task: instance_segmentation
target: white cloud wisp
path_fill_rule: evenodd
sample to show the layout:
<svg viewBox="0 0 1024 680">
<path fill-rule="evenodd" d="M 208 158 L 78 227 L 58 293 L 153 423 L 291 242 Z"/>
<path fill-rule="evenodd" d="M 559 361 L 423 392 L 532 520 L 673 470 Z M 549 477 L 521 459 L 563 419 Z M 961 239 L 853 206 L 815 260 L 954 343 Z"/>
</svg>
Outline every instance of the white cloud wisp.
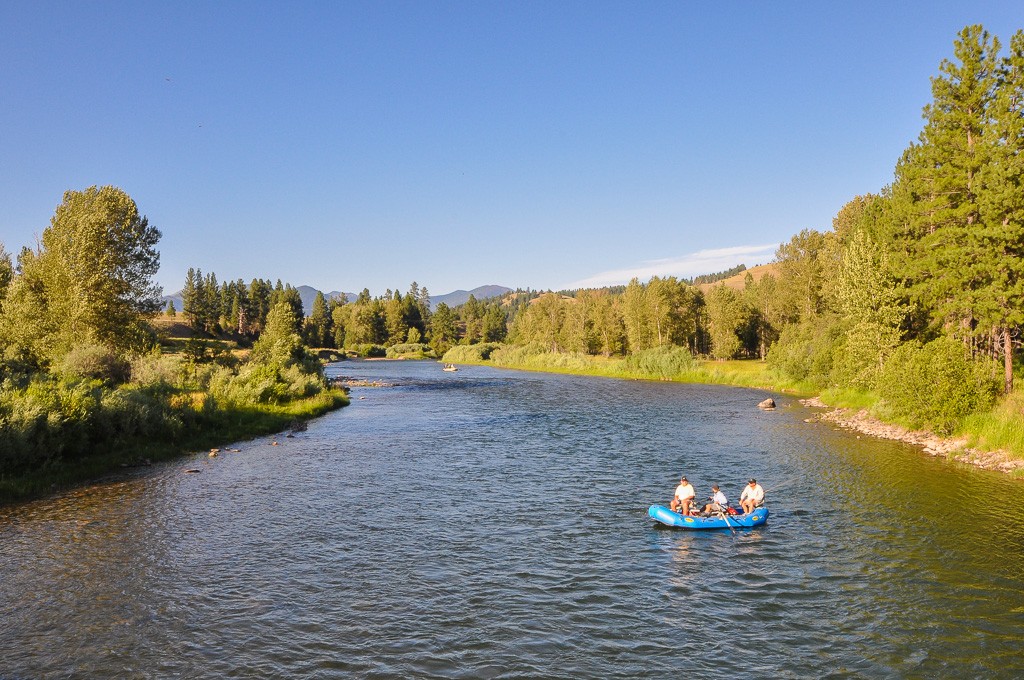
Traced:
<svg viewBox="0 0 1024 680">
<path fill-rule="evenodd" d="M 723 271 L 741 263 L 754 266 L 743 261 L 762 263 L 770 260 L 779 244 L 766 244 L 764 245 L 750 245 L 704 250 L 677 257 L 647 261 L 633 267 L 605 271 L 563 286 L 562 289 L 597 288 L 625 284 L 635 277 L 644 283 L 654 276 L 686 278 Z"/>
</svg>

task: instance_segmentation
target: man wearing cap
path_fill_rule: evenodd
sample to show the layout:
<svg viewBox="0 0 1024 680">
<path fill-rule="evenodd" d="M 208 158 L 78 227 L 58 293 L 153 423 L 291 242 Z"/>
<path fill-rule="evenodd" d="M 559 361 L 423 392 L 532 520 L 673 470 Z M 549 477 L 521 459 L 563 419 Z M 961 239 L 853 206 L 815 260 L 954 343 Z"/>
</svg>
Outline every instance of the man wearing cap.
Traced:
<svg viewBox="0 0 1024 680">
<path fill-rule="evenodd" d="M 670 505 L 670 510 L 686 515 L 691 515 L 691 504 L 695 496 L 695 492 L 693 487 L 688 481 L 686 477 L 682 475 L 680 482 L 675 491 L 675 493 Z"/>
<path fill-rule="evenodd" d="M 741 494 L 740 500 L 740 504 L 745 515 L 751 512 L 756 508 L 763 505 L 764 497 L 764 491 L 754 478 L 751 478 Z"/>
</svg>

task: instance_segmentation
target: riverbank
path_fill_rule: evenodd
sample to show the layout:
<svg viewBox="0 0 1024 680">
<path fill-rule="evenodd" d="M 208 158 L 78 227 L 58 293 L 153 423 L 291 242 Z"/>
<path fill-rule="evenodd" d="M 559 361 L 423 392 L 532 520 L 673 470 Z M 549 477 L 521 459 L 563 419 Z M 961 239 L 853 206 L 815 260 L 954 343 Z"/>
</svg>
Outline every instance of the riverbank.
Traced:
<svg viewBox="0 0 1024 680">
<path fill-rule="evenodd" d="M 122 470 L 141 467 L 237 441 L 242 441 L 301 427 L 303 422 L 350 404 L 345 390 L 340 387 L 323 391 L 316 395 L 279 405 L 266 404 L 220 407 L 202 412 L 197 422 L 183 431 L 179 438 L 172 441 L 135 437 L 119 442 L 92 455 L 47 465 L 28 472 L 0 475 L 0 506 L 32 500 L 82 485 Z"/>
<path fill-rule="evenodd" d="M 871 415 L 867 409 L 835 407 L 826 403 L 819 397 L 798 400 L 806 407 L 820 410 L 807 420 L 831 423 L 845 429 L 884 439 L 899 441 L 921 447 L 926 454 L 942 457 L 984 469 L 1001 471 L 1024 479 L 1024 459 L 1013 456 L 1011 452 L 1003 450 L 988 451 L 970 446 L 971 437 L 966 434 L 950 437 L 943 437 L 925 430 L 915 430 L 885 422 Z"/>
</svg>

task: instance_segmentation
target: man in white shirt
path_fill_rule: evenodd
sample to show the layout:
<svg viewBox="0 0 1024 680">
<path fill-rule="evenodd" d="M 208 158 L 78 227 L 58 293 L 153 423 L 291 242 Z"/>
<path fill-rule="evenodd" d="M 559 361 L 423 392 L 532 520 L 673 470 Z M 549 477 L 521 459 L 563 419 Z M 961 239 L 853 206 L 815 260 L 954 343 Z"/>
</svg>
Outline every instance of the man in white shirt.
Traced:
<svg viewBox="0 0 1024 680">
<path fill-rule="evenodd" d="M 686 477 L 682 475 L 680 482 L 675 491 L 675 493 L 670 505 L 670 510 L 686 515 L 691 515 L 691 504 L 695 496 L 695 492 L 693 487 L 688 481 Z"/>
<path fill-rule="evenodd" d="M 751 512 L 757 507 L 763 505 L 764 497 L 764 491 L 754 478 L 751 478 L 741 494 L 740 503 L 745 515 Z"/>
</svg>

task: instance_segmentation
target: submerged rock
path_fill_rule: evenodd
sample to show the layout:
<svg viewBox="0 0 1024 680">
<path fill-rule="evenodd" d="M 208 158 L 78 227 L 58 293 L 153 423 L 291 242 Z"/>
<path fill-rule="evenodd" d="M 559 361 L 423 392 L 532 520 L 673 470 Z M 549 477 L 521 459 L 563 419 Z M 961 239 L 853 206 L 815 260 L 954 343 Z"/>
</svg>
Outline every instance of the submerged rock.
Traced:
<svg viewBox="0 0 1024 680">
<path fill-rule="evenodd" d="M 757 405 L 759 409 L 766 410 L 773 410 L 776 408 L 776 404 L 772 398 L 767 398 L 761 402 Z"/>
</svg>

